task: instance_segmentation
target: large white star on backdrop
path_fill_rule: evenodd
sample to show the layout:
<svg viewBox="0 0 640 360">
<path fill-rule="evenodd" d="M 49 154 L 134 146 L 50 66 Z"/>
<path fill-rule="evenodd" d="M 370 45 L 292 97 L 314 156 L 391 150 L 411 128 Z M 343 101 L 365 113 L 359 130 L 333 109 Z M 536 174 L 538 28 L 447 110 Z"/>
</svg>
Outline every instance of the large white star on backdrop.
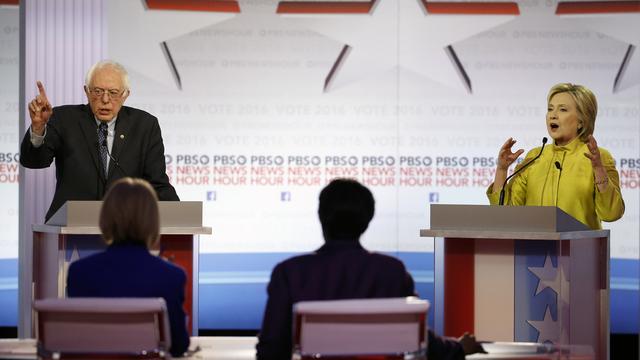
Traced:
<svg viewBox="0 0 640 360">
<path fill-rule="evenodd" d="M 633 12 L 625 12 L 619 13 L 611 12 L 591 13 L 585 12 L 581 14 L 579 8 L 570 14 L 562 14 L 561 5 L 570 6 L 574 5 L 578 6 L 582 4 L 560 3 L 558 7 L 560 17 L 571 23 L 597 32 L 629 44 L 627 52 L 621 61 L 620 70 L 613 82 L 613 92 L 617 91 L 627 89 L 640 83 L 640 36 L 640 1 L 630 1 L 638 8 Z"/>
<path fill-rule="evenodd" d="M 379 76 L 385 71 L 399 66 L 429 78 L 447 86 L 460 90 L 472 91 L 470 84 L 462 78 L 461 69 L 450 46 L 457 42 L 512 20 L 516 15 L 460 15 L 428 14 L 420 0 L 377 0 L 368 14 L 340 14 L 286 15 L 295 18 L 304 18 L 299 24 L 328 37 L 346 44 L 325 84 L 325 91 L 332 87 L 340 87 L 370 76 Z"/>
<path fill-rule="evenodd" d="M 170 40 L 201 28 L 227 20 L 236 15 L 232 13 L 200 12 L 194 11 L 152 10 L 146 9 L 144 0 L 133 1 L 129 0 L 110 0 L 107 2 L 108 40 L 107 57 L 115 59 L 130 69 L 135 71 L 166 86 L 181 87 L 178 69 L 171 58 L 170 51 L 165 43 Z"/>
</svg>

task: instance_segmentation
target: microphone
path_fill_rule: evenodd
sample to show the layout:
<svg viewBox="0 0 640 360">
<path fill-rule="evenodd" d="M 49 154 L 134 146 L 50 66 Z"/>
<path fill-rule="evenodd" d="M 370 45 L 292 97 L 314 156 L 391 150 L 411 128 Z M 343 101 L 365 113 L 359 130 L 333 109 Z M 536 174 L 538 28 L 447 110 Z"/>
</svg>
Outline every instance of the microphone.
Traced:
<svg viewBox="0 0 640 360">
<path fill-rule="evenodd" d="M 101 145 L 105 147 L 107 154 L 109 158 L 122 173 L 126 178 L 128 175 L 120 165 L 118 160 L 114 158 L 109 150 L 107 142 L 107 130 L 103 131 L 104 137 L 104 139 Z"/>
<path fill-rule="evenodd" d="M 524 165 L 518 169 L 512 174 L 506 178 L 503 184 L 500 192 L 499 203 L 500 206 L 504 205 L 505 189 L 508 180 L 539 158 L 541 155 L 547 142 L 547 137 L 543 137 L 542 140 L 542 146 L 540 151 L 537 156 L 536 156 Z"/>
<path fill-rule="evenodd" d="M 558 162 L 560 161 L 555 161 L 554 165 L 555 165 L 556 168 L 560 171 L 562 171 L 562 168 L 560 163 Z"/>
</svg>

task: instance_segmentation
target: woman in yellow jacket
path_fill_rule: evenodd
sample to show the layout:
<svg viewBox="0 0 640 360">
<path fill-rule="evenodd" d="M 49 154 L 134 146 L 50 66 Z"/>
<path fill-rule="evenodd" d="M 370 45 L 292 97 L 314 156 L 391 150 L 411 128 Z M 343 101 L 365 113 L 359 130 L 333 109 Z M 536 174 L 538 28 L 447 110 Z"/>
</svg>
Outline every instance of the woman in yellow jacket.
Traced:
<svg viewBox="0 0 640 360">
<path fill-rule="evenodd" d="M 601 229 L 601 221 L 615 221 L 623 215 L 625 208 L 620 189 L 619 177 L 613 158 L 607 150 L 599 148 L 593 136 L 597 111 L 597 103 L 594 94 L 584 86 L 567 83 L 561 83 L 552 87 L 548 96 L 548 109 L 546 117 L 547 130 L 554 143 L 543 150 L 540 157 L 513 177 L 505 189 L 506 205 L 557 206 L 592 229 Z M 502 146 L 499 152 L 494 182 L 486 192 L 491 204 L 498 204 L 500 191 L 507 176 L 509 166 L 523 153 L 523 148 L 513 152 L 512 148 L 516 141 L 510 137 Z M 519 166 L 526 164 L 541 152 L 539 147 L 529 151 Z"/>
</svg>

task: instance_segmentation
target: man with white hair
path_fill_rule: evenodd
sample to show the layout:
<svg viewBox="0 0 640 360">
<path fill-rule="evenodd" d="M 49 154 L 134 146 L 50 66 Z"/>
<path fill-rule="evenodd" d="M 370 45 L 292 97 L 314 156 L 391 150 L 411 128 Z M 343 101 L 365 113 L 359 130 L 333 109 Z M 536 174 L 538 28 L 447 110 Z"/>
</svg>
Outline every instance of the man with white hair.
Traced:
<svg viewBox="0 0 640 360">
<path fill-rule="evenodd" d="M 30 128 L 25 135 L 21 145 L 20 163 L 27 168 L 49 168 L 55 157 L 56 173 L 56 190 L 50 207 L 45 217 L 47 221 L 67 200 L 100 200 L 111 184 L 121 177 L 136 177 L 145 179 L 154 187 L 160 201 L 179 200 L 175 190 L 169 181 L 166 171 L 163 142 L 158 121 L 156 117 L 144 111 L 123 105 L 130 93 L 127 70 L 115 61 L 105 60 L 94 64 L 86 75 L 84 88 L 88 101 L 87 105 L 64 105 L 53 108 L 48 100 L 44 86 L 41 82 L 37 82 L 38 94 L 28 105 L 31 122 Z"/>
</svg>

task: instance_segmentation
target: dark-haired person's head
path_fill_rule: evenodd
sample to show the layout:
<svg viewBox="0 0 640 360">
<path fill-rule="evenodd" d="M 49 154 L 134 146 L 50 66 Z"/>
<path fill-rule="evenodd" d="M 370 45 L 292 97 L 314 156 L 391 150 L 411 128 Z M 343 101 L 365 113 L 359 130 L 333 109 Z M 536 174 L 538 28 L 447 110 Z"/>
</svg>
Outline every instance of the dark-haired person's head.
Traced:
<svg viewBox="0 0 640 360">
<path fill-rule="evenodd" d="M 338 178 L 331 181 L 320 193 L 318 213 L 322 227 L 325 241 L 353 240 L 357 240 L 366 229 L 374 214 L 375 202 L 371 191 L 355 180 Z"/>
<path fill-rule="evenodd" d="M 115 182 L 104 197 L 100 215 L 99 225 L 105 241 L 109 244 L 139 244 L 151 249 L 159 239 L 159 215 L 157 195 L 149 183 L 142 179 L 136 179 L 126 177 Z"/>
</svg>

